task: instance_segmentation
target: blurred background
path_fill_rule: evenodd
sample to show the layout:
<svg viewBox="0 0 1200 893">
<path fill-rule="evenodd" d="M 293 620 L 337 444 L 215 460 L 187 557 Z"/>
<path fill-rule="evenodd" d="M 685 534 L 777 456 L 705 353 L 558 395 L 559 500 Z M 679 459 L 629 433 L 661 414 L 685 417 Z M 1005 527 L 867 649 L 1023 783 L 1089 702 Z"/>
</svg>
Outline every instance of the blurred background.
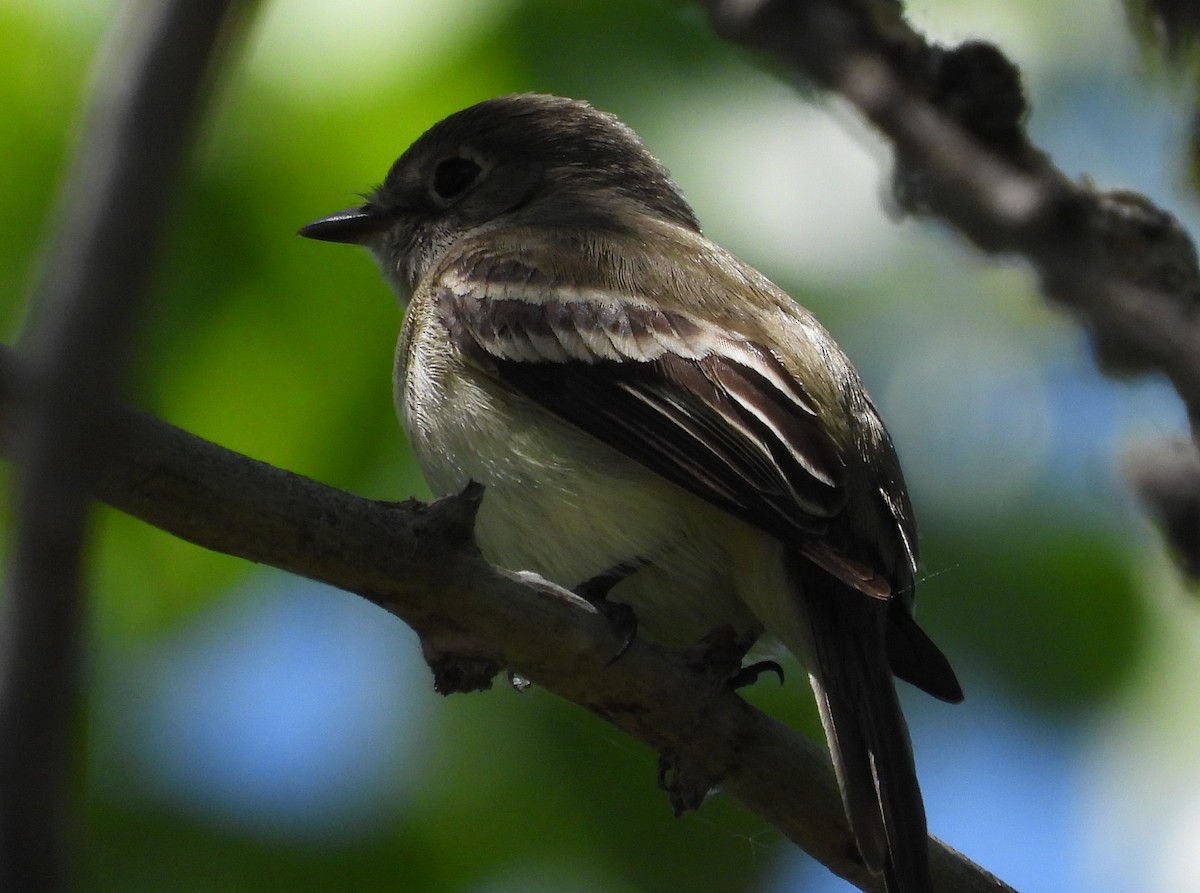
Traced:
<svg viewBox="0 0 1200 893">
<path fill-rule="evenodd" d="M 1161 382 L 1112 383 L 1095 373 L 1084 338 L 1070 321 L 1045 308 L 1020 264 L 981 258 L 937 225 L 889 218 L 882 201 L 887 152 L 843 107 L 799 94 L 752 58 L 717 41 L 691 5 L 656 0 L 279 0 L 264 3 L 246 48 L 226 74 L 182 192 L 135 366 L 132 401 L 217 443 L 357 493 L 387 499 L 427 495 L 391 410 L 390 361 L 401 312 L 365 253 L 295 238 L 298 225 L 355 202 L 419 132 L 448 113 L 489 96 L 524 89 L 575 95 L 623 117 L 674 173 L 712 237 L 763 270 L 818 314 L 858 364 L 897 439 L 922 527 L 921 618 L 958 667 L 969 700 L 953 708 L 905 691 L 932 832 L 1023 891 L 1200 891 L 1200 612 L 1120 481 L 1116 462 L 1131 444 L 1185 431 L 1182 408 Z M 654 755 L 584 712 L 536 690 L 437 699 L 413 634 L 392 617 L 354 597 L 190 546 L 103 508 L 94 526 L 86 752 L 86 889 L 131 891 L 400 890 L 476 893 L 711 890 L 768 892 L 850 890 L 731 800 L 715 795 L 699 813 L 677 821 L 654 783 Z M 912 0 L 911 18 L 938 40 L 992 39 L 1022 66 L 1033 103 L 1032 135 L 1069 174 L 1145 192 L 1196 230 L 1197 208 L 1182 184 L 1186 97 L 1147 72 L 1116 1 Z M 96 0 L 0 0 L 0 81 L 7 85 L 0 125 L 0 313 L 12 341 L 93 60 L 115 4 Z M 803 673 L 793 665 L 783 688 L 765 680 L 747 695 L 775 715 L 816 734 L 817 722 Z"/>
</svg>

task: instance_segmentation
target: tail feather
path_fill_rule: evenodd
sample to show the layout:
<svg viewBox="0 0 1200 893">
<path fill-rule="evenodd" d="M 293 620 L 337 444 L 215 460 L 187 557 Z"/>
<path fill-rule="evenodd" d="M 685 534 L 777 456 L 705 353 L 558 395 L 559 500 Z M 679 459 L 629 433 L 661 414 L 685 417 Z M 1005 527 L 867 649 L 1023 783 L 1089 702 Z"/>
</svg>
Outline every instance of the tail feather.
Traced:
<svg viewBox="0 0 1200 893">
<path fill-rule="evenodd" d="M 895 675 L 935 697 L 949 703 L 960 703 L 964 698 L 962 689 L 948 660 L 938 647 L 918 625 L 906 607 L 893 603 L 888 613 L 887 640 L 888 654 L 892 670 Z"/>
<path fill-rule="evenodd" d="M 866 596 L 810 566 L 792 569 L 801 575 L 807 616 L 811 631 L 810 677 L 829 743 L 848 819 L 866 866 L 874 873 L 883 873 L 888 893 L 932 893 L 926 820 L 908 733 L 897 696 L 887 652 L 887 603 Z"/>
</svg>

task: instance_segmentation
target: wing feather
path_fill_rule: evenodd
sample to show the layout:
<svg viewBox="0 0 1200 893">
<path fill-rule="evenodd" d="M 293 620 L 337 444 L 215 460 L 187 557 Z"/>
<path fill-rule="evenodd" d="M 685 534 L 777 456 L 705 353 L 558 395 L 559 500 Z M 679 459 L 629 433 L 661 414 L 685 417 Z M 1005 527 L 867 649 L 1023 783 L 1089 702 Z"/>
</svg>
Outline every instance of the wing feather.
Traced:
<svg viewBox="0 0 1200 893">
<path fill-rule="evenodd" d="M 564 295 L 562 300 L 529 301 L 511 297 L 492 298 L 446 287 L 435 298 L 441 318 L 456 344 L 501 381 L 669 479 L 784 539 L 822 534 L 845 505 L 844 466 L 837 447 L 824 428 L 810 397 L 766 348 L 704 324 L 688 316 L 629 301 L 599 300 L 592 294 Z"/>
<path fill-rule="evenodd" d="M 892 669 L 898 675 L 945 701 L 960 701 L 963 695 L 946 658 L 910 618 L 916 546 L 910 508 L 899 478 L 882 480 L 849 512 L 845 458 L 824 425 L 818 402 L 767 347 L 707 324 L 689 315 L 610 296 L 599 290 L 557 288 L 547 300 L 548 283 L 525 271 L 508 283 L 491 281 L 482 294 L 472 288 L 472 277 L 451 277 L 431 298 L 450 339 L 473 362 L 497 380 L 673 482 L 794 546 L 809 562 L 871 599 L 892 600 L 887 631 Z M 873 532 L 882 542 L 869 540 L 851 515 L 872 512 L 883 522 Z"/>
</svg>

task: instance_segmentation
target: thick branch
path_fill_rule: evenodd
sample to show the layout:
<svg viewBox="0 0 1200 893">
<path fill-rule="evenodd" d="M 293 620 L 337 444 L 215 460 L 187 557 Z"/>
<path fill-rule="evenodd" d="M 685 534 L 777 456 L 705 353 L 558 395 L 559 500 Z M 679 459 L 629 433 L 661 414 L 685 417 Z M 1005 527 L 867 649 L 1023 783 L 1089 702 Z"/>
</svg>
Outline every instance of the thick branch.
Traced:
<svg viewBox="0 0 1200 893">
<path fill-rule="evenodd" d="M 144 415 L 126 411 L 117 414 L 109 447 L 99 456 L 97 495 L 106 502 L 190 542 L 275 567 L 360 594 L 404 620 L 420 634 L 427 656 L 463 655 L 493 669 L 506 666 L 544 688 L 595 713 L 628 734 L 711 779 L 837 873 L 869 891 L 882 889 L 858 861 L 828 760 L 820 748 L 736 697 L 722 677 L 704 672 L 693 658 L 639 640 L 610 667 L 607 662 L 621 645 L 621 636 L 583 600 L 538 578 L 498 570 L 481 559 L 471 538 L 474 503 L 463 496 L 429 504 L 368 501 L 234 453 Z M 935 840 L 932 855 L 937 891 L 1002 891 L 1011 889 Z M 0 352 L 0 443 L 7 447 L 12 400 L 11 358 Z"/>
<path fill-rule="evenodd" d="M 900 4 L 889 0 L 703 0 L 715 28 L 730 39 L 772 55 L 817 84 L 848 99 L 894 145 L 896 156 L 894 183 L 897 203 L 909 212 L 937 215 L 986 251 L 1022 254 L 1038 272 L 1048 297 L 1071 310 L 1091 335 L 1101 366 L 1111 373 L 1161 372 L 1171 381 L 1189 411 L 1194 435 L 1200 434 L 1200 278 L 1194 245 L 1174 218 L 1137 193 L 1101 191 L 1073 182 L 1030 142 L 1023 127 L 1027 107 L 1016 67 L 991 45 L 972 41 L 952 48 L 931 45 L 904 20 Z M 1179 490 L 1200 494 L 1200 481 L 1182 466 Z M 1200 502 L 1172 508 L 1200 521 Z M 1186 561 L 1200 567 L 1200 544 L 1192 543 Z"/>
<path fill-rule="evenodd" d="M 91 475 L 107 407 L 114 401 L 159 233 L 163 231 L 168 195 L 188 143 L 210 62 L 233 0 L 207 3 L 175 2 L 129 3 L 114 31 L 95 85 L 81 143 L 60 197 L 56 232 L 33 295 L 31 319 L 22 337 L 22 399 L 13 450 L 22 459 L 14 488 L 17 533 L 6 571 L 0 628 L 0 748 L 0 888 L 18 890 L 56 890 L 71 886 L 73 813 L 71 809 L 81 620 L 80 570 Z"/>
</svg>

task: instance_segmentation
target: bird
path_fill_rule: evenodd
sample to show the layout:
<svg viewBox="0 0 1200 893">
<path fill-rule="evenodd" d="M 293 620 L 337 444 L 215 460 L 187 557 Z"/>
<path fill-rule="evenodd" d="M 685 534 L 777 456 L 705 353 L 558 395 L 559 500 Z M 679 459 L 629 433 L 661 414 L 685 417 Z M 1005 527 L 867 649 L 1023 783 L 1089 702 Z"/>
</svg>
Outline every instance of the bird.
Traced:
<svg viewBox="0 0 1200 893">
<path fill-rule="evenodd" d="M 946 702 L 964 698 L 950 661 L 913 619 L 918 543 L 913 510 L 893 442 L 852 363 L 815 316 L 759 272 L 704 236 L 694 211 L 669 173 L 628 126 L 584 101 L 520 92 L 482 101 L 434 124 L 404 152 L 362 203 L 303 226 L 303 237 L 367 247 L 406 311 L 393 365 L 396 406 L 415 456 L 434 494 L 453 494 L 472 481 L 486 488 L 476 522 L 476 540 L 487 559 L 510 570 L 531 571 L 571 589 L 605 578 L 606 599 L 633 611 L 637 633 L 667 646 L 693 645 L 715 629 L 731 628 L 746 645 L 762 638 L 782 643 L 806 668 L 827 738 L 847 820 L 863 862 L 894 893 L 926 893 L 932 889 L 926 819 L 907 726 L 896 693 L 897 676 Z"/>
</svg>

